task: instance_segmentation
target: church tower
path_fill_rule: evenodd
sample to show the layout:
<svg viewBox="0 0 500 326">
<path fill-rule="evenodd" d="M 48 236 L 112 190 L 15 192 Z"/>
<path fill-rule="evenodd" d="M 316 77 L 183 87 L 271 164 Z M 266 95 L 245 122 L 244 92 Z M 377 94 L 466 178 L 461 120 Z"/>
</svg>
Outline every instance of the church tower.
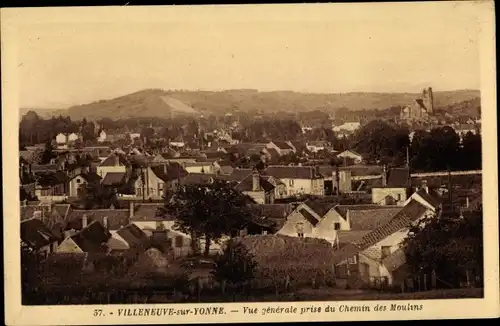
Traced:
<svg viewBox="0 0 500 326">
<path fill-rule="evenodd" d="M 423 92 L 422 99 L 425 107 L 426 107 L 428 114 L 433 114 L 434 112 L 434 102 L 432 88 L 430 87 L 428 88 L 423 90 Z"/>
</svg>

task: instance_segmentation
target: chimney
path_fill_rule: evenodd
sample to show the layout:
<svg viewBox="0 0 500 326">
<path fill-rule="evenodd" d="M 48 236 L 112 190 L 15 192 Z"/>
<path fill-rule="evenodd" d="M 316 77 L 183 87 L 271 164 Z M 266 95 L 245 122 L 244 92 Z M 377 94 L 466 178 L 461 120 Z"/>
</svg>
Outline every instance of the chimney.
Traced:
<svg viewBox="0 0 500 326">
<path fill-rule="evenodd" d="M 115 166 L 119 166 L 119 158 L 118 154 L 114 154 L 114 164 Z"/>
<path fill-rule="evenodd" d="M 318 165 L 316 165 L 315 168 L 315 176 L 319 176 L 320 174 L 320 170 Z"/>
<path fill-rule="evenodd" d="M 129 218 L 135 217 L 134 216 L 134 202 L 132 201 L 130 201 L 129 210 Z"/>
<path fill-rule="evenodd" d="M 427 184 L 427 180 L 422 180 L 421 185 L 422 189 L 424 189 L 426 193 L 429 193 L 429 189 Z"/>
<path fill-rule="evenodd" d="M 82 228 L 83 228 L 87 227 L 88 221 L 87 215 L 85 213 L 82 217 Z"/>
<path fill-rule="evenodd" d="M 260 191 L 260 176 L 259 174 L 255 169 L 252 175 L 252 191 Z"/>
<path fill-rule="evenodd" d="M 166 163 L 163 165 L 164 169 L 163 168 L 165 175 L 167 172 L 167 163 Z"/>
<path fill-rule="evenodd" d="M 386 165 L 383 166 L 382 177 L 382 186 L 387 186 L 387 170 Z"/>
<path fill-rule="evenodd" d="M 109 230 L 108 223 L 108 218 L 106 215 L 103 219 L 103 225 L 106 230 Z"/>
</svg>

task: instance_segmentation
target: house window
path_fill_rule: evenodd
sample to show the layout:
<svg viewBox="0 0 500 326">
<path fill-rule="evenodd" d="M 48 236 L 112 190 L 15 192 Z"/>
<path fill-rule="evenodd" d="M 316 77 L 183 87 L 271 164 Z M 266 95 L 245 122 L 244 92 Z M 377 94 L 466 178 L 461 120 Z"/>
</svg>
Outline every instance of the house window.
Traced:
<svg viewBox="0 0 500 326">
<path fill-rule="evenodd" d="M 290 180 L 289 181 L 289 186 L 293 187 L 294 185 L 294 180 L 292 179 Z"/>
<path fill-rule="evenodd" d="M 397 200 L 400 201 L 401 201 L 401 196 L 402 198 L 401 194 L 397 194 Z"/>
<path fill-rule="evenodd" d="M 302 222 L 300 222 L 296 224 L 296 228 L 298 236 L 298 237 L 303 238 L 304 236 L 304 226 Z"/>
<path fill-rule="evenodd" d="M 78 184 L 82 182 L 81 181 L 78 177 L 76 180 L 76 181 Z"/>
<path fill-rule="evenodd" d="M 158 194 L 163 194 L 164 184 L 165 183 L 158 183 Z"/>
<path fill-rule="evenodd" d="M 340 230 L 341 226 L 341 224 L 337 222 L 335 223 L 334 224 L 334 229 L 336 230 Z"/>
<path fill-rule="evenodd" d="M 176 236 L 175 239 L 175 246 L 178 248 L 183 247 L 183 237 L 181 236 Z"/>
<path fill-rule="evenodd" d="M 348 264 L 352 265 L 357 263 L 357 261 L 356 256 L 352 256 L 354 257 L 349 258 L 347 261 Z"/>
<path fill-rule="evenodd" d="M 391 246 L 382 246 L 382 258 L 384 258 L 390 255 L 391 253 Z"/>
</svg>

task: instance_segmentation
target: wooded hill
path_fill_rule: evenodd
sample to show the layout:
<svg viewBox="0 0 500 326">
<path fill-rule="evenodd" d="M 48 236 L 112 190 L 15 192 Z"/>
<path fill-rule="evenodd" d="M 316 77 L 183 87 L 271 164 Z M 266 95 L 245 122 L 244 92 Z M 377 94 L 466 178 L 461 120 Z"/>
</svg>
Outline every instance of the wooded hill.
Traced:
<svg viewBox="0 0 500 326">
<path fill-rule="evenodd" d="M 262 92 L 255 90 L 199 91 L 166 91 L 158 89 L 148 89 L 119 97 L 71 107 L 66 110 L 34 110 L 43 117 L 54 115 L 68 115 L 73 119 L 94 119 L 103 118 L 160 117 L 167 118 L 173 115 L 208 115 L 212 114 L 219 115 L 235 111 L 268 113 L 281 111 L 294 112 L 301 112 L 313 110 L 319 110 L 333 114 L 337 109 L 344 108 L 351 110 L 361 110 L 384 109 L 407 104 L 420 97 L 420 93 L 369 93 L 365 92 L 326 94 L 306 93 L 287 91 Z M 436 108 L 448 108 L 457 103 L 465 103 L 474 99 L 479 100 L 480 92 L 476 90 L 457 90 L 440 92 L 436 91 L 434 95 Z M 27 108 L 20 111 L 27 112 Z"/>
</svg>

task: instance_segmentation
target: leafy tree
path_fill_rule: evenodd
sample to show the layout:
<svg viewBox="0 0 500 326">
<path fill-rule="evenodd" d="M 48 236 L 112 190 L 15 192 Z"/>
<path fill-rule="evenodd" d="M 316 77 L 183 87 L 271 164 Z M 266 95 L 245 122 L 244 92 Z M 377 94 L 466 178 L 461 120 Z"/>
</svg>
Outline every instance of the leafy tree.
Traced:
<svg viewBox="0 0 500 326">
<path fill-rule="evenodd" d="M 469 132 L 463 137 L 462 146 L 460 152 L 460 160 L 463 169 L 481 169 L 482 161 L 482 141 L 480 135 Z"/>
<path fill-rule="evenodd" d="M 257 264 L 255 261 L 253 256 L 245 245 L 238 241 L 230 240 L 224 250 L 222 255 L 218 256 L 216 260 L 216 269 L 212 272 L 215 278 L 220 282 L 224 281 L 234 286 L 240 286 L 244 283 L 249 281 L 254 278 L 257 270 Z"/>
<path fill-rule="evenodd" d="M 118 199 L 116 193 L 116 188 L 112 187 L 107 187 L 102 185 L 98 183 L 89 183 L 84 187 L 80 193 L 80 201 L 84 204 L 85 209 L 102 208 L 108 208 L 112 205 L 117 207 L 118 203 Z"/>
<path fill-rule="evenodd" d="M 196 245 L 197 240 L 202 236 L 205 238 L 205 243 L 204 254 L 208 256 L 210 247 L 212 241 L 219 241 L 223 235 L 232 235 L 253 217 L 253 212 L 247 204 L 250 202 L 249 198 L 236 190 L 228 184 L 217 180 L 213 183 L 208 185 L 186 185 L 180 188 L 170 199 L 166 200 L 163 212 L 177 217 L 174 228 L 188 234 L 192 234 L 193 250 L 197 250 Z"/>
<path fill-rule="evenodd" d="M 439 278 L 450 285 L 458 287 L 461 281 L 470 281 L 471 272 L 476 275 L 482 275 L 483 266 L 482 223 L 482 212 L 475 212 L 462 219 L 443 216 L 439 219 L 435 218 L 426 219 L 410 229 L 409 235 L 403 242 L 403 248 L 405 252 L 407 264 L 413 274 L 418 275 L 425 274 L 429 275 L 434 271 Z"/>
<path fill-rule="evenodd" d="M 57 157 L 57 155 L 54 151 L 54 148 L 51 140 L 48 140 L 45 145 L 45 148 L 42 154 L 41 161 L 42 164 L 46 164 L 50 163 L 51 159 Z"/>
</svg>

